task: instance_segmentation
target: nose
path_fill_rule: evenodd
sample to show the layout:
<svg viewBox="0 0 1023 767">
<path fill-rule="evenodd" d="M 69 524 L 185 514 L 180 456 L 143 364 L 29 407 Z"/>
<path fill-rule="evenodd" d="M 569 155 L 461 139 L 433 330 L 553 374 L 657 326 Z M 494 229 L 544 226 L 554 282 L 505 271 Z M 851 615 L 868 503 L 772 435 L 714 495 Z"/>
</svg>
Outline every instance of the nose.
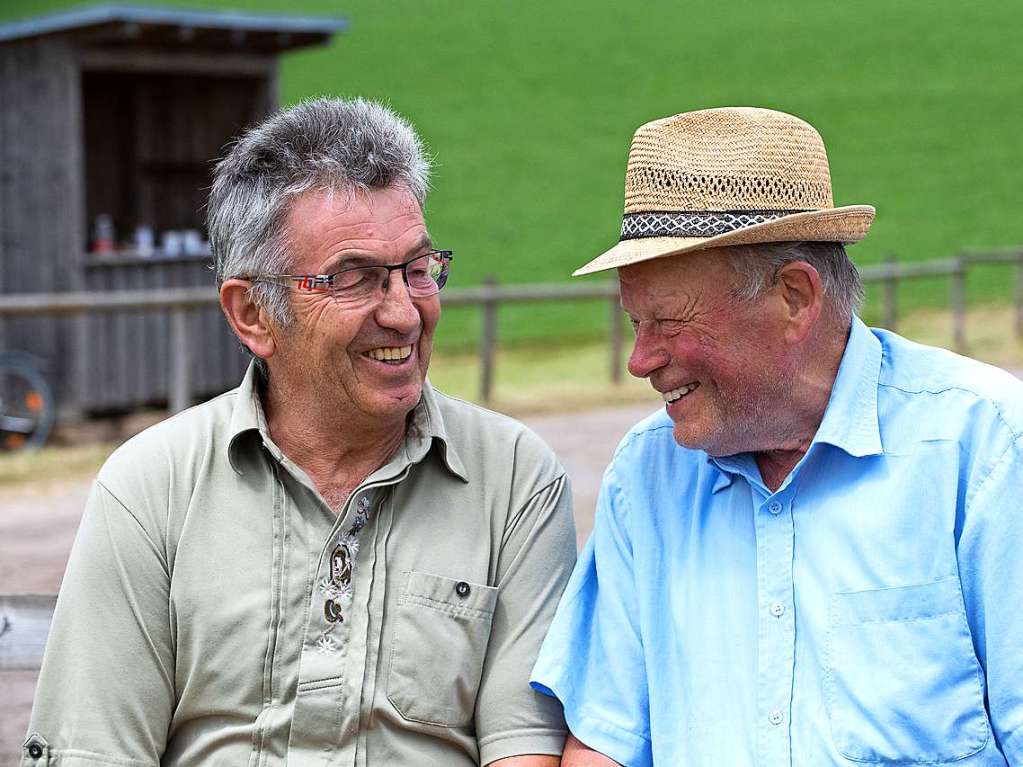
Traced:
<svg viewBox="0 0 1023 767">
<path fill-rule="evenodd" d="M 419 311 L 410 294 L 407 286 L 401 276 L 392 272 L 385 287 L 383 296 L 376 309 L 376 318 L 379 325 L 403 333 L 412 333 L 420 326 L 421 322 Z"/>
<path fill-rule="evenodd" d="M 669 356 L 660 343 L 657 336 L 642 322 L 637 329 L 633 349 L 630 355 L 627 366 L 630 374 L 637 378 L 647 378 L 655 371 L 669 362 Z"/>
</svg>

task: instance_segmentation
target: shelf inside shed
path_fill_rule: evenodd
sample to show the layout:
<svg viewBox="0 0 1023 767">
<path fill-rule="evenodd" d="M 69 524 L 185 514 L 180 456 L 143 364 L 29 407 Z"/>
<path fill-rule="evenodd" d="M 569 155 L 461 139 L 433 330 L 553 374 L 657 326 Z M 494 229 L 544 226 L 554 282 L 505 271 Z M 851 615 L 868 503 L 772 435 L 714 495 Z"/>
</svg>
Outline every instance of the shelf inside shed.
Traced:
<svg viewBox="0 0 1023 767">
<path fill-rule="evenodd" d="M 104 213 L 113 219 L 116 249 L 133 248 L 133 231 L 140 226 L 150 227 L 158 246 L 164 231 L 204 230 L 204 207 L 215 163 L 231 140 L 266 113 L 267 81 L 258 77 L 87 71 L 82 74 L 87 242 L 83 244 L 87 253 L 93 250 L 96 218 Z"/>
</svg>

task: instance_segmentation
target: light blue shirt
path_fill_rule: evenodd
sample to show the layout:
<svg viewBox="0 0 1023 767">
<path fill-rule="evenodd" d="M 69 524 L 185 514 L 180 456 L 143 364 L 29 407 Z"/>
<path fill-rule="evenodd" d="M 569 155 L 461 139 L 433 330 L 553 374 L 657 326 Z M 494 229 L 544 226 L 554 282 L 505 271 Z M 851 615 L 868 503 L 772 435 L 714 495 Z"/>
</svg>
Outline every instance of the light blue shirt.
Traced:
<svg viewBox="0 0 1023 767">
<path fill-rule="evenodd" d="M 675 444 L 671 422 L 663 410 L 642 421 L 623 439 L 605 475 L 592 536 L 581 556 L 533 670 L 533 687 L 561 699 L 570 728 L 581 741 L 627 766 L 758 767 L 887 764 L 1023 765 L 1023 384 L 1007 373 L 945 351 L 918 345 L 855 319 L 826 412 L 809 450 L 777 491 L 768 491 L 750 454 L 717 459 Z"/>
</svg>

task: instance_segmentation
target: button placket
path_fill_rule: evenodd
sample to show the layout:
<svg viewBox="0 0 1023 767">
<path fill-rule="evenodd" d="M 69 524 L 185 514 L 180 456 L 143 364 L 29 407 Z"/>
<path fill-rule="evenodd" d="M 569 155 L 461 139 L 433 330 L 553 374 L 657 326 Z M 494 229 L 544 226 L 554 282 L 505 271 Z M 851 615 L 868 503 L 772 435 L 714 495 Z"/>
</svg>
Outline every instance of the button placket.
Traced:
<svg viewBox="0 0 1023 767">
<path fill-rule="evenodd" d="M 782 498 L 762 498 L 754 507 L 757 551 L 759 623 L 758 702 L 762 724 L 758 728 L 758 761 L 766 764 L 787 763 L 791 758 L 790 728 L 779 726 L 785 722 L 791 702 L 794 657 L 795 630 L 792 612 L 787 608 L 792 599 L 792 559 L 794 547 L 794 530 L 790 502 Z"/>
<path fill-rule="evenodd" d="M 354 502 L 355 516 L 347 531 L 338 535 L 328 561 L 328 574 L 319 581 L 319 591 L 325 598 L 322 615 L 326 625 L 316 643 L 319 651 L 326 654 L 332 654 L 340 651 L 339 638 L 333 635 L 336 629 L 345 622 L 345 614 L 350 609 L 353 599 L 353 582 L 355 564 L 359 549 L 359 532 L 365 527 L 371 512 L 371 502 L 367 494 L 363 493 Z"/>
</svg>

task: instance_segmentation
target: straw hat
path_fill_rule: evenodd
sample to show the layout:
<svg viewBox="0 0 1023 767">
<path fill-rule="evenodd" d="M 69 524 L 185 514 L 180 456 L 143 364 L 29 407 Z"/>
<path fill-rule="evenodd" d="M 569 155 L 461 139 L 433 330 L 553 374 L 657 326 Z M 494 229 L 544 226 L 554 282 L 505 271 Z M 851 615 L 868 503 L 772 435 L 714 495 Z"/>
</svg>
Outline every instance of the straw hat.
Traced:
<svg viewBox="0 0 1023 767">
<path fill-rule="evenodd" d="M 689 112 L 647 123 L 635 132 L 626 170 L 625 213 L 619 243 L 575 272 L 576 276 L 648 260 L 713 247 L 787 241 L 813 241 L 856 242 L 866 235 L 876 210 L 867 204 L 834 208 L 826 150 L 815 128 L 790 114 L 758 108 L 732 107 Z"/>
</svg>

